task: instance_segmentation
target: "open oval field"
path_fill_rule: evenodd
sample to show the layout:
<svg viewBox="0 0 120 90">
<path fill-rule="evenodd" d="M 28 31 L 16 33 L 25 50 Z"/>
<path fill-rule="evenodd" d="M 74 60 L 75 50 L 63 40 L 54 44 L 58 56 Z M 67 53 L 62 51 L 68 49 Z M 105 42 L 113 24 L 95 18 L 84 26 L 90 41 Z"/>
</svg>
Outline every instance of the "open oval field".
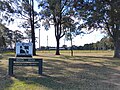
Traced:
<svg viewBox="0 0 120 90">
<path fill-rule="evenodd" d="M 74 51 L 74 56 L 71 56 L 70 51 L 61 51 L 61 55 L 57 56 L 55 55 L 55 51 L 37 51 L 37 55 L 33 57 L 36 58 L 43 58 L 43 75 L 38 75 L 38 68 L 36 67 L 14 67 L 14 77 L 10 77 L 8 74 L 8 59 L 9 57 L 13 57 L 16 55 L 13 53 L 3 53 L 1 57 L 0 64 L 0 90 L 120 90 L 120 60 L 116 58 L 113 58 L 113 51 L 80 51 L 76 50 L 78 51 Z"/>
</svg>

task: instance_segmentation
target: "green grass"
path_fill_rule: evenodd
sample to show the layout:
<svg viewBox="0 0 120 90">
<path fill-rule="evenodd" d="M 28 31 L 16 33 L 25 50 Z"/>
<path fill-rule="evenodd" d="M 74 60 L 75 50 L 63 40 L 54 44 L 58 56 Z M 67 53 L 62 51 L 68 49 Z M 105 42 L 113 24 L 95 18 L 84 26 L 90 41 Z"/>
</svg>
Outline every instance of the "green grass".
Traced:
<svg viewBox="0 0 120 90">
<path fill-rule="evenodd" d="M 38 72 L 37 73 L 38 68 L 36 67 L 16 67 L 14 68 L 14 72 L 15 76 L 13 77 L 11 77 L 7 75 L 8 65 L 8 59 L 11 55 L 12 58 L 14 55 L 14 53 L 7 53 L 3 54 L 3 57 L 1 61 L 0 59 L 0 90 L 120 90 L 120 60 L 112 57 L 113 55 L 113 51 L 74 51 L 74 56 L 70 56 L 70 51 L 61 51 L 61 55 L 59 56 L 54 55 L 55 51 L 38 51 L 37 54 L 38 55 L 34 57 L 37 58 L 43 58 L 44 61 L 43 66 L 43 74 L 42 76 L 37 74 Z"/>
</svg>

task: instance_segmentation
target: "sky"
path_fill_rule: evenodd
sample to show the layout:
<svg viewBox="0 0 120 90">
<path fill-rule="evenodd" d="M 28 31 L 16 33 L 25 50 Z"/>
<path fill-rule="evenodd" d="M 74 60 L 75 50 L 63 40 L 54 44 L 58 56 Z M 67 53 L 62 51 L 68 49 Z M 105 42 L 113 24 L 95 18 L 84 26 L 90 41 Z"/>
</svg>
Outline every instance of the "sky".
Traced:
<svg viewBox="0 0 120 90">
<path fill-rule="evenodd" d="M 36 48 L 39 48 L 39 29 L 40 31 L 40 46 L 49 46 L 56 47 L 56 41 L 54 32 L 54 28 L 52 25 L 51 28 L 47 31 L 43 28 L 45 27 L 42 27 L 38 29 L 35 30 L 35 36 L 37 37 Z M 79 46 L 83 46 L 84 44 L 95 43 L 98 41 L 99 41 L 106 35 L 102 34 L 101 33 L 98 29 L 98 31 L 95 31 L 90 34 L 87 34 L 83 36 L 77 35 L 79 36 L 74 37 L 73 41 L 73 45 Z M 12 24 L 9 26 L 8 27 L 9 29 L 14 30 L 19 30 L 23 32 L 25 31 L 21 28 L 17 27 L 18 26 L 17 22 L 13 24 Z M 70 46 L 70 44 L 71 46 L 70 41 L 66 41 L 65 38 L 66 37 L 62 37 L 60 40 L 60 47 L 62 47 L 65 43 L 65 45 Z"/>
<path fill-rule="evenodd" d="M 102 40 L 100 39 L 104 37 L 104 34 L 100 34 L 102 33 L 99 31 L 94 31 L 93 33 L 89 34 L 87 34 L 83 36 L 77 35 L 79 36 L 74 37 L 73 41 L 73 45 L 79 46 L 83 46 L 84 44 L 95 43 L 98 41 Z M 45 31 L 44 28 L 41 28 L 40 31 L 40 46 L 47 46 L 48 43 L 48 46 L 56 46 L 56 41 L 54 32 L 54 28 L 52 28 L 48 31 Z M 70 46 L 70 44 L 71 46 L 70 41 L 66 41 L 65 38 L 66 37 L 62 37 L 60 40 L 60 46 L 63 46 L 64 44 L 68 46 Z M 36 32 L 36 36 L 39 37 L 39 33 L 38 35 L 39 31 L 38 29 Z M 35 44 L 38 46 L 36 47 L 39 47 L 39 43 Z M 48 41 L 47 39 L 48 36 Z"/>
<path fill-rule="evenodd" d="M 100 41 L 105 35 L 98 30 L 99 31 L 95 31 L 90 34 L 87 34 L 83 36 L 77 35 L 79 36 L 74 37 L 73 41 L 73 45 L 79 46 L 83 46 L 84 44 L 95 43 L 98 41 Z M 56 47 L 56 41 L 54 31 L 54 27 L 50 26 L 52 27 L 47 31 L 44 29 L 45 28 L 41 26 L 40 31 L 40 46 L 49 46 Z M 18 22 L 17 19 L 15 23 L 10 25 L 11 26 L 8 26 L 9 29 L 14 30 L 19 30 L 23 32 L 25 31 L 21 28 L 16 27 L 18 26 Z M 62 37 L 60 40 L 60 47 L 62 47 L 65 43 L 65 45 L 70 46 L 70 44 L 71 46 L 70 41 L 65 41 L 65 37 Z M 39 29 L 36 29 L 35 32 L 35 36 L 38 37 L 37 40 L 36 44 L 36 48 L 39 48 Z M 38 10 L 37 6 L 37 2 L 35 2 L 35 6 L 37 7 L 33 7 L 36 9 L 34 10 Z"/>
</svg>

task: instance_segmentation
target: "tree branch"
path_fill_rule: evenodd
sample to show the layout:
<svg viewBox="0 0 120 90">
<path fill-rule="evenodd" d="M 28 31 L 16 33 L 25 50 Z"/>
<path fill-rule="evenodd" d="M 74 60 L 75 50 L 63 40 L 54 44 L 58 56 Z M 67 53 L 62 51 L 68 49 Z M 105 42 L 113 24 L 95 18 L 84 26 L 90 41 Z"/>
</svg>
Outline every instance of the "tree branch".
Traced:
<svg viewBox="0 0 120 90">
<path fill-rule="evenodd" d="M 64 4 L 63 5 L 63 6 L 60 11 L 61 13 L 64 7 L 67 2 L 67 0 L 66 0 Z"/>
<path fill-rule="evenodd" d="M 65 35 L 65 31 L 60 37 L 61 38 Z"/>
<path fill-rule="evenodd" d="M 110 30 L 109 25 L 106 21 L 106 27 L 108 32 L 113 39 L 114 39 L 114 37 Z"/>
<path fill-rule="evenodd" d="M 62 15 L 62 13 L 64 13 L 65 10 L 66 10 L 67 8 L 63 10 L 64 7 L 65 5 L 63 6 L 60 11 Z M 72 3 L 72 1 L 67 4 L 67 6 L 70 5 L 70 3 Z M 67 3 L 67 0 L 66 0 L 66 3 Z M 63 11 L 62 10 L 63 10 Z"/>
</svg>

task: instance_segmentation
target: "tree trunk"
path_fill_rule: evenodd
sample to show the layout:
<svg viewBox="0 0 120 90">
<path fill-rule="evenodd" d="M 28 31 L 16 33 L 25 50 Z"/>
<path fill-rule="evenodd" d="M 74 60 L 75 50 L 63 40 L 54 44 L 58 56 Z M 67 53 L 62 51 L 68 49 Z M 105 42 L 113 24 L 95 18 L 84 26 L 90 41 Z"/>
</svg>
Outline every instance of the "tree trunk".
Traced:
<svg viewBox="0 0 120 90">
<path fill-rule="evenodd" d="M 32 37 L 33 49 L 33 55 L 36 55 L 36 51 L 35 44 L 35 35 L 33 27 L 32 30 L 33 28 L 32 33 Z"/>
<path fill-rule="evenodd" d="M 120 58 L 120 40 L 119 39 L 115 41 L 117 42 L 114 43 L 114 57 L 116 58 Z"/>
<path fill-rule="evenodd" d="M 71 56 L 73 56 L 73 47 L 71 45 Z"/>
<path fill-rule="evenodd" d="M 33 55 L 37 55 L 36 54 L 35 41 L 35 37 L 34 24 L 34 1 L 32 0 L 32 12 L 31 10 L 32 14 L 31 12 L 32 18 L 31 22 L 32 21 L 31 25 L 32 33 L 32 37 L 33 49 Z"/>
<path fill-rule="evenodd" d="M 56 55 L 60 55 L 59 48 L 59 40 L 61 39 L 57 38 L 56 37 L 57 44 L 56 51 Z"/>
<path fill-rule="evenodd" d="M 72 34 L 70 35 L 71 45 L 71 56 L 73 56 L 73 49 L 72 38 Z M 71 33 L 71 30 L 70 31 Z"/>
</svg>

